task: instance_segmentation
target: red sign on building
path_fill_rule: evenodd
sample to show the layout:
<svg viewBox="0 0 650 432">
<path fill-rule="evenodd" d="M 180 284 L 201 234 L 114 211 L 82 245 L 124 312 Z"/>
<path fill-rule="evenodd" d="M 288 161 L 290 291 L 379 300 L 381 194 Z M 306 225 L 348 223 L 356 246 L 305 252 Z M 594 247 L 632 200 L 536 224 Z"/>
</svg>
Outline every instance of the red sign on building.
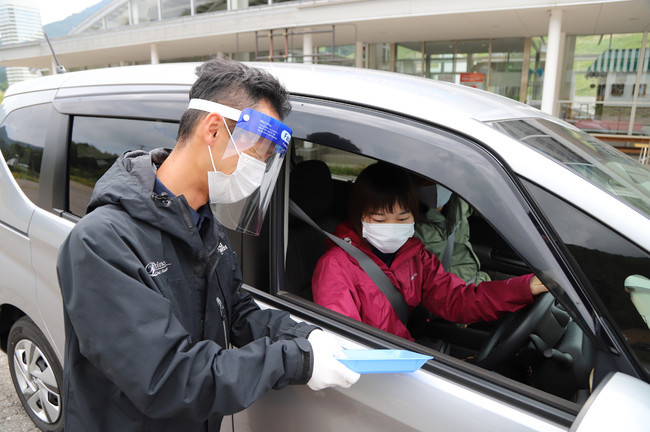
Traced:
<svg viewBox="0 0 650 432">
<path fill-rule="evenodd" d="M 460 79 L 461 83 L 479 83 L 483 82 L 483 74 L 481 73 L 461 73 L 460 75 Z"/>
</svg>

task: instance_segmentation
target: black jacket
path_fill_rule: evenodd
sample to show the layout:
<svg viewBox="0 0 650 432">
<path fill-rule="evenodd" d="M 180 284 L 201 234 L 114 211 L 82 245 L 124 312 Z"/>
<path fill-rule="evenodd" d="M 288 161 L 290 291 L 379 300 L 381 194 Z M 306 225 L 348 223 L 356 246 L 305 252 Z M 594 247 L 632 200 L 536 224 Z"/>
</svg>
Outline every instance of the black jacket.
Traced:
<svg viewBox="0 0 650 432">
<path fill-rule="evenodd" d="M 241 272 L 234 251 L 222 226 L 215 222 L 201 236 L 195 226 L 184 197 L 159 196 L 152 192 L 155 178 L 152 161 L 159 166 L 170 151 L 160 149 L 149 153 L 137 151 L 124 154 L 97 183 L 86 215 L 74 228 L 60 250 L 57 268 L 64 304 L 66 338 L 63 395 L 66 432 L 94 431 L 218 431 L 223 416 L 244 409 L 270 389 L 305 383 L 311 376 L 311 347 L 305 338 L 314 327 L 293 321 L 285 312 L 260 309 L 242 288 Z M 225 350 L 229 343 L 238 348 Z"/>
</svg>

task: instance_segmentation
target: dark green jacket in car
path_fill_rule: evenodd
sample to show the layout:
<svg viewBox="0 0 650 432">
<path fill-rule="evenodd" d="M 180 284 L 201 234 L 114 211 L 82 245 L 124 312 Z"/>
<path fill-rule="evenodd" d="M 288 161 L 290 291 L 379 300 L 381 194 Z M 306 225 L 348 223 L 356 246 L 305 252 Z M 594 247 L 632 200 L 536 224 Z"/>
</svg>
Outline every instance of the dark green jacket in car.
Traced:
<svg viewBox="0 0 650 432">
<path fill-rule="evenodd" d="M 487 273 L 480 271 L 480 262 L 472 248 L 470 241 L 470 229 L 468 219 L 472 211 L 469 205 L 456 195 L 452 195 L 451 199 L 446 205 L 442 213 L 436 209 L 429 209 L 424 213 L 420 213 L 415 229 L 415 234 L 423 243 L 426 249 L 433 253 L 443 264 L 448 263 L 444 270 L 455 274 L 465 281 L 477 284 L 491 279 Z M 453 231 L 454 235 L 451 258 L 445 256 L 448 240 Z"/>
<path fill-rule="evenodd" d="M 66 432 L 131 431 L 218 431 L 223 416 L 244 409 L 270 389 L 307 382 L 311 374 L 311 347 L 305 338 L 314 327 L 296 323 L 284 312 L 260 309 L 243 288 L 239 264 L 223 227 L 214 221 L 201 236 L 195 227 L 185 198 L 153 194 L 155 176 L 152 164 L 160 165 L 168 154 L 168 150 L 156 150 L 150 154 L 140 151 L 124 154 L 97 183 L 87 214 L 74 228 L 59 252 L 58 272 L 64 303 L 66 338 L 64 376 L 64 411 Z M 226 349 L 230 343 L 239 349 Z"/>
</svg>

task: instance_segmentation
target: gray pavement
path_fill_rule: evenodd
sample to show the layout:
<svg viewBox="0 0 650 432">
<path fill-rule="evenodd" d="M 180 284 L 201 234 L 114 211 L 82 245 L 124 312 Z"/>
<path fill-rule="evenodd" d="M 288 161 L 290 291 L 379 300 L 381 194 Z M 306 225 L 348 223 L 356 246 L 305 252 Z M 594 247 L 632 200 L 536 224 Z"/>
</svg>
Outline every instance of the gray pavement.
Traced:
<svg viewBox="0 0 650 432">
<path fill-rule="evenodd" d="M 25 412 L 15 392 L 10 375 L 6 353 L 0 352 L 0 432 L 39 432 L 39 430 L 29 418 Z"/>
</svg>

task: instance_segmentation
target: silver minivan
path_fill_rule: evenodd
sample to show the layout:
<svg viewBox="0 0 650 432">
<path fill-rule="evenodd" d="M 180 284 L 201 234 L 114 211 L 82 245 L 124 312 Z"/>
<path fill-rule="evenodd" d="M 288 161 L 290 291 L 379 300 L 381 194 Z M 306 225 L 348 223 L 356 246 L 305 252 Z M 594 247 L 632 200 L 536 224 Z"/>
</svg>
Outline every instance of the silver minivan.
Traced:
<svg viewBox="0 0 650 432">
<path fill-rule="evenodd" d="M 650 172 L 647 167 L 568 124 L 528 106 L 480 90 L 398 74 L 343 67 L 259 63 L 281 79 L 291 93 L 293 109 L 286 122 L 295 133 L 260 236 L 229 232 L 241 262 L 245 285 L 261 307 L 282 309 L 333 334 L 345 348 L 394 348 L 411 350 L 434 357 L 415 373 L 365 374 L 351 389 L 330 389 L 315 393 L 301 385 L 273 391 L 246 410 L 223 421 L 223 430 L 248 431 L 442 431 L 475 430 L 526 431 L 646 430 L 650 420 Z M 41 430 L 61 430 L 61 384 L 64 343 L 62 304 L 55 269 L 58 248 L 76 222 L 83 216 L 95 182 L 124 150 L 174 146 L 178 120 L 186 107 L 196 64 L 165 64 L 65 73 L 16 84 L 8 90 L 0 108 L 0 344 L 9 357 L 11 375 L 19 397 L 30 417 Z M 326 246 L 325 237 L 288 211 L 291 199 L 327 231 L 345 218 L 347 193 L 358 172 L 375 161 L 385 161 L 442 185 L 471 205 L 471 242 L 484 271 L 503 277 L 535 272 L 551 291 L 537 302 L 496 322 L 462 326 L 429 317 L 408 322 L 415 341 L 404 340 L 316 305 L 311 298 L 311 273 Z M 420 342 L 431 337 L 445 340 L 451 348 L 443 354 Z M 327 165 L 327 172 L 299 169 L 316 160 Z"/>
</svg>

